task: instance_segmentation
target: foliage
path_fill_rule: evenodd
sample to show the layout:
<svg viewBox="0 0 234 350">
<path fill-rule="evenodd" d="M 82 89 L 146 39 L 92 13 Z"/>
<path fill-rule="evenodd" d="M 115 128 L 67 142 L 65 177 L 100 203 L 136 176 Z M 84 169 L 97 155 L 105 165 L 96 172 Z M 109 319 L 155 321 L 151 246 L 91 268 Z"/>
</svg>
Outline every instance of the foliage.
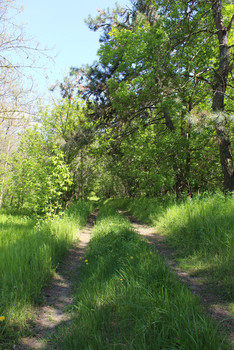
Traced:
<svg viewBox="0 0 234 350">
<path fill-rule="evenodd" d="M 62 98 L 51 107 L 42 108 L 37 119 L 39 126 L 38 131 L 31 131 L 22 139 L 19 151 L 15 150 L 13 165 L 10 152 L 5 151 L 12 144 L 4 140 L 4 131 L 9 129 L 3 122 L 4 152 L 1 156 L 1 194 L 5 204 L 28 209 L 41 214 L 53 213 L 74 198 L 87 198 L 92 195 L 97 195 L 101 198 L 116 196 L 153 196 L 175 192 L 178 199 L 186 195 L 190 197 L 198 191 L 232 190 L 233 176 L 231 149 L 231 136 L 232 120 L 230 116 L 233 106 L 232 67 L 233 62 L 233 33 L 231 15 L 234 6 L 226 2 L 220 7 L 221 1 L 188 1 L 176 2 L 163 0 L 153 1 L 132 1 L 132 7 L 125 9 L 118 6 L 112 11 L 99 10 L 97 19 L 89 17 L 87 23 L 92 30 L 102 29 L 101 40 L 97 62 L 90 66 L 71 68 L 71 74 L 60 83 L 56 83 L 52 90 L 59 87 Z M 225 61 L 221 59 L 223 47 L 219 42 L 225 39 L 229 44 Z M 227 32 L 216 30 L 223 22 Z M 226 61 L 226 71 L 221 65 Z M 29 138 L 36 139 L 30 143 Z"/>
<path fill-rule="evenodd" d="M 46 139 L 51 139 L 55 140 L 63 145 L 70 137 L 76 133 L 78 129 L 82 127 L 86 122 L 84 113 L 85 107 L 85 103 L 78 100 L 75 96 L 70 98 L 64 98 L 60 100 L 57 100 L 53 106 L 41 107 L 39 118 L 41 124 L 42 132 L 45 136 Z"/>
<path fill-rule="evenodd" d="M 11 187 L 9 188 L 8 195 L 11 200 L 11 204 L 18 208 L 26 209 L 34 213 L 51 215 L 61 208 L 63 203 L 62 198 L 63 193 L 71 183 L 71 181 L 68 168 L 64 161 L 64 157 L 62 151 L 54 144 L 45 141 L 42 135 L 37 128 L 35 128 L 27 132 L 21 140 L 21 143 L 17 153 L 14 156 L 12 173 L 13 171 Z"/>
<path fill-rule="evenodd" d="M 187 266 L 200 276 L 205 275 L 211 287 L 215 285 L 226 299 L 231 299 L 232 280 L 231 275 L 233 239 L 233 200 L 218 194 L 195 197 L 197 192 L 233 191 L 234 187 L 231 147 L 232 137 L 234 40 L 233 31 L 233 5 L 229 1 L 213 0 L 209 1 L 133 0 L 131 8 L 124 9 L 118 6 L 113 10 L 100 10 L 97 19 L 89 17 L 88 24 L 92 30 L 102 29 L 98 59 L 92 66 L 71 67 L 70 76 L 54 86 L 52 90 L 59 86 L 62 98 L 51 107 L 43 107 L 35 120 L 37 126 L 26 129 L 22 106 L 24 92 L 20 76 L 8 54 L 13 50 L 20 55 L 29 55 L 31 48 L 26 46 L 21 31 L 7 29 L 7 11 L 11 1 L 3 0 L 0 5 L 2 25 L 0 44 L 1 57 L 0 64 L 0 205 L 30 214 L 31 218 L 14 215 L 1 215 L 2 229 L 0 238 L 1 308 L 1 314 L 9 315 L 13 304 L 12 325 L 25 308 L 39 301 L 41 290 L 71 243 L 78 222 L 84 224 L 91 207 L 80 201 L 59 218 L 61 210 L 75 199 L 85 199 L 93 195 L 99 198 L 123 197 L 102 208 L 83 269 L 82 284 L 78 291 L 74 309 L 79 311 L 72 330 L 65 340 L 64 349 L 85 348 L 109 348 L 149 349 L 154 344 L 155 348 L 228 349 L 224 339 L 210 320 L 202 314 L 198 300 L 180 285 L 156 253 L 150 252 L 149 247 L 132 230 L 128 222 L 115 213 L 113 207 L 122 206 L 142 220 L 153 224 L 165 234 L 167 240 L 176 250 L 183 266 Z M 53 220 L 36 222 L 39 215 Z"/>
<path fill-rule="evenodd" d="M 41 131 L 47 141 L 49 140 L 61 148 L 64 154 L 64 158 L 70 172 L 70 176 L 72 180 L 72 184 L 69 188 L 69 191 L 64 194 L 64 200 L 68 201 L 74 198 L 80 198 L 84 199 L 89 196 L 93 189 L 93 184 L 95 176 L 95 162 L 92 150 L 96 147 L 94 143 L 94 123 L 87 118 L 86 114 L 92 113 L 87 108 L 86 103 L 85 103 L 72 95 L 73 85 L 65 80 L 61 87 L 64 98 L 60 100 L 51 108 L 42 108 L 40 116 L 41 127 Z"/>
<path fill-rule="evenodd" d="M 198 126 L 190 131 L 191 137 L 187 141 L 179 132 L 167 133 L 164 126 L 158 127 L 151 125 L 146 128 L 140 127 L 136 130 L 128 135 L 123 136 L 121 140 L 110 136 L 99 138 L 98 143 L 98 148 L 94 154 L 97 164 L 101 167 L 99 179 L 95 188 L 96 193 L 103 198 L 129 196 L 139 196 L 144 195 L 151 197 L 163 194 L 176 192 L 176 185 L 177 177 L 180 176 L 180 180 L 183 187 L 180 194 L 182 196 L 186 194 L 191 195 L 196 192 L 205 190 L 214 191 L 218 188 L 222 188 L 221 183 L 222 175 L 219 161 L 217 153 L 217 143 L 215 142 L 213 129 L 207 128 L 200 133 Z M 210 161 L 207 163 L 208 157 Z"/>
<path fill-rule="evenodd" d="M 226 4 L 221 7 L 221 2 L 213 1 L 175 2 L 162 0 L 154 2 L 150 1 L 134 1 L 132 8 L 128 10 L 117 8 L 111 13 L 100 10 L 100 15 L 95 19 L 89 18 L 89 24 L 91 29 L 103 28 L 104 35 L 102 44 L 99 50 L 99 61 L 90 67 L 77 68 L 72 69 L 71 74 L 77 76 L 79 93 L 86 99 L 90 98 L 93 102 L 92 106 L 93 112 L 92 117 L 99 121 L 102 132 L 111 133 L 115 139 L 121 138 L 137 129 L 145 128 L 153 124 L 158 128 L 160 135 L 161 123 L 166 126 L 165 133 L 172 134 L 174 148 L 175 147 L 172 166 L 174 173 L 175 190 L 179 198 L 186 188 L 188 193 L 191 197 L 191 186 L 197 187 L 199 180 L 191 181 L 190 177 L 193 171 L 190 158 L 200 151 L 199 146 L 193 147 L 197 140 L 193 141 L 197 136 L 194 126 L 187 116 L 203 115 L 199 122 L 199 126 L 202 131 L 211 152 L 207 157 L 217 164 L 217 158 L 220 154 L 219 166 L 223 173 L 223 183 L 225 190 L 232 191 L 234 186 L 230 138 L 230 127 L 228 111 L 224 110 L 224 98 L 227 105 L 231 106 L 233 98 L 233 87 L 231 83 L 232 57 L 228 50 L 225 55 L 218 47 L 223 47 L 220 40 L 233 41 L 232 20 L 226 26 L 226 34 L 228 38 L 221 37 L 221 31 L 217 30 L 222 24 L 222 15 L 227 20 L 231 5 Z M 218 147 L 214 148 L 214 135 L 211 130 L 212 126 L 215 133 Z M 208 168 L 202 177 L 202 183 L 209 172 Z M 210 130 L 206 132 L 208 123 Z M 226 94 L 226 88 L 231 94 Z"/>
</svg>

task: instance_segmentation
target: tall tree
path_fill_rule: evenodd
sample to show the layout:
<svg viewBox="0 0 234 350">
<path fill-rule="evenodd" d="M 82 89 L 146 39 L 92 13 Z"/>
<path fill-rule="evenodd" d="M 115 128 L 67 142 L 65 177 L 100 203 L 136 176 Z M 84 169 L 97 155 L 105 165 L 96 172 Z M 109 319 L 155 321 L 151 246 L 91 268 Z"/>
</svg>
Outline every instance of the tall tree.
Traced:
<svg viewBox="0 0 234 350">
<path fill-rule="evenodd" d="M 160 13 L 165 19 L 165 27 L 169 35 L 171 46 L 174 50 L 174 57 L 180 64 L 180 73 L 185 76 L 184 85 L 193 80 L 201 80 L 212 101 L 210 107 L 213 111 L 213 120 L 220 152 L 220 162 L 222 166 L 224 190 L 233 192 L 234 188 L 234 182 L 233 165 L 231 151 L 231 146 L 227 120 L 228 116 L 225 110 L 225 103 L 227 104 L 229 99 L 233 99 L 233 85 L 231 84 L 234 54 L 230 55 L 229 47 L 233 49 L 233 29 L 232 27 L 234 19 L 233 15 L 234 7 L 229 1 L 222 1 L 217 0 L 207 1 L 193 1 L 169 2 L 160 1 L 161 6 Z M 223 12 L 227 14 L 226 19 L 227 23 L 225 27 Z M 230 88 L 229 94 L 226 94 L 228 85 Z M 232 44 L 228 44 L 228 34 L 231 43 Z M 208 102 L 206 109 L 209 109 Z M 190 61 L 189 65 L 185 64 Z"/>
<path fill-rule="evenodd" d="M 217 30 L 217 35 L 219 47 L 219 62 L 217 71 L 215 73 L 215 81 L 213 85 L 213 93 L 212 108 L 217 116 L 215 119 L 215 126 L 219 144 L 220 154 L 220 158 L 224 175 L 224 185 L 225 189 L 234 192 L 234 173 L 231 149 L 231 145 L 228 133 L 226 127 L 226 121 L 223 112 L 225 112 L 225 94 L 227 89 L 228 79 L 233 68 L 234 60 L 232 56 L 232 61 L 231 60 L 228 39 L 228 34 L 231 30 L 234 22 L 234 13 L 232 16 L 227 26 L 225 25 L 223 15 L 221 0 L 212 0 L 213 19 Z"/>
<path fill-rule="evenodd" d="M 175 129 L 175 119 L 170 116 L 174 114 L 178 116 L 178 109 L 182 111 L 180 119 L 183 124 L 187 113 L 191 113 L 193 108 L 200 104 L 201 108 L 206 110 L 205 114 L 210 115 L 209 110 L 213 110 L 214 114 L 213 119 L 220 150 L 220 158 L 224 176 L 224 191 L 233 191 L 234 182 L 233 177 L 233 167 L 230 143 L 227 127 L 224 101 L 228 102 L 228 96 L 225 95 L 227 86 L 231 87 L 233 56 L 230 56 L 228 42 L 228 35 L 233 38 L 232 26 L 234 17 L 229 18 L 228 23 L 225 28 L 223 17 L 223 11 L 229 12 L 234 6 L 228 2 L 212 1 L 183 0 L 179 2 L 162 0 L 155 1 L 147 0 L 133 1 L 133 9 L 123 12 L 124 16 L 118 18 L 123 22 L 118 22 L 114 13 L 110 32 L 106 28 L 110 29 L 111 16 L 102 11 L 96 22 L 95 28 L 101 27 L 105 28 L 105 39 L 99 51 L 100 63 L 82 72 L 85 77 L 81 86 L 84 96 L 92 98 L 96 106 L 94 117 L 101 119 L 117 131 L 131 127 L 136 126 L 136 122 L 147 126 L 153 122 L 159 123 L 163 120 L 170 130 Z M 233 98 L 233 91 L 229 91 L 229 98 Z M 186 165 L 189 166 L 189 152 Z M 104 19 L 105 15 L 107 20 L 105 26 Z M 206 105 L 200 101 L 206 100 Z M 186 129 L 184 135 L 189 135 Z M 213 103 L 209 104 L 211 98 Z"/>
</svg>

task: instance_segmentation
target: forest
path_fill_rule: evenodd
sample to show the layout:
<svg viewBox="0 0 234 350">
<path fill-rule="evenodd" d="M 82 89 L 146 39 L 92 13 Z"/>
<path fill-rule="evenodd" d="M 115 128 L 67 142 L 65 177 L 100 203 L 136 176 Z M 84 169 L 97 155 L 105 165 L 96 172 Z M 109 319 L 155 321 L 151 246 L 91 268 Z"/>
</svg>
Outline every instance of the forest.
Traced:
<svg viewBox="0 0 234 350">
<path fill-rule="evenodd" d="M 74 240 L 75 232 L 81 229 L 94 211 L 100 210 L 94 229 L 94 237 L 85 260 L 87 265 L 103 254 L 95 271 L 82 272 L 82 284 L 73 309 L 81 314 L 71 331 L 71 337 L 64 340 L 63 349 L 211 349 L 230 349 L 230 343 L 220 329 L 196 309 L 198 302 L 183 289 L 157 255 L 134 236 L 129 225 L 118 211 L 126 211 L 142 222 L 154 227 L 164 235 L 168 244 L 179 254 L 180 266 L 200 276 L 206 275 L 207 288 L 217 288 L 217 293 L 233 312 L 233 280 L 232 273 L 234 238 L 233 232 L 234 222 L 233 210 L 234 176 L 232 153 L 234 136 L 234 6 L 231 0 L 131 0 L 131 6 L 99 9 L 96 17 L 87 17 L 86 23 L 90 30 L 100 32 L 100 44 L 96 61 L 91 65 L 70 68 L 70 74 L 50 88 L 55 97 L 52 104 L 46 106 L 42 100 L 28 102 L 30 83 L 23 82 L 24 68 L 12 63 L 10 57 L 12 51 L 29 59 L 28 65 L 33 67 L 36 55 L 48 55 L 37 46 L 29 46 L 23 35 L 7 17 L 11 2 L 4 0 L 0 3 L 1 28 L 0 45 L 0 260 L 1 299 L 0 304 L 0 349 L 11 349 L 21 335 L 28 333 L 27 320 L 32 317 L 34 305 L 40 305 L 42 289 L 49 281 Z M 130 275 L 125 291 L 119 291 L 115 283 L 126 281 Z M 183 314 L 175 327 L 173 319 L 177 317 L 177 307 Z M 152 276 L 156 279 L 158 298 L 154 299 L 155 285 L 151 284 Z M 108 265 L 118 270 L 118 278 L 112 276 Z M 141 309 L 153 307 L 151 314 L 147 316 Z M 102 279 L 110 279 L 109 287 L 100 284 Z M 118 309 L 118 300 L 130 306 Z M 89 308 L 94 311 L 88 320 L 85 311 Z M 135 294 L 133 285 L 138 286 L 141 299 Z M 94 303 L 94 288 L 101 299 Z M 128 322 L 132 325 L 127 342 Z M 127 313 L 135 312 L 129 322 Z M 79 298 L 85 298 L 83 304 L 77 302 Z M 106 305 L 106 313 L 102 310 L 100 305 Z M 142 265 L 135 260 L 141 256 Z M 92 326 L 97 332 L 92 336 Z M 131 256 L 132 262 L 127 261 L 127 256 Z M 85 297 L 87 289 L 91 293 Z"/>
</svg>

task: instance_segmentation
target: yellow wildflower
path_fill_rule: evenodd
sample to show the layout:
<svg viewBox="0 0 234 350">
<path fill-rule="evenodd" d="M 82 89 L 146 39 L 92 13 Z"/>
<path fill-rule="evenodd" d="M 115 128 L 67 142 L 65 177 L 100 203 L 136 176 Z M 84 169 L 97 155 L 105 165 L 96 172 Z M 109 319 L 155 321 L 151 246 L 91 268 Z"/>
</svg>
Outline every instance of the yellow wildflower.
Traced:
<svg viewBox="0 0 234 350">
<path fill-rule="evenodd" d="M 133 255 L 132 257 L 131 255 L 130 259 L 134 259 Z"/>
<path fill-rule="evenodd" d="M 0 322 L 3 322 L 5 320 L 5 316 L 0 316 Z"/>
<path fill-rule="evenodd" d="M 121 283 L 123 280 L 123 278 L 120 278 Z"/>
<path fill-rule="evenodd" d="M 86 262 L 86 265 L 88 265 L 88 262 Z"/>
<path fill-rule="evenodd" d="M 85 260 L 86 264 L 88 261 L 86 258 Z"/>
</svg>

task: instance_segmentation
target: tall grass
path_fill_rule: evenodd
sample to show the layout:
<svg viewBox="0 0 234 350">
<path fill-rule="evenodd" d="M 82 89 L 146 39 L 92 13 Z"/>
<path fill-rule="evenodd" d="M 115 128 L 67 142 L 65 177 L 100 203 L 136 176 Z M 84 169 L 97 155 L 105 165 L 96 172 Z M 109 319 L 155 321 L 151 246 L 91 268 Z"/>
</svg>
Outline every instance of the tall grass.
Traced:
<svg viewBox="0 0 234 350">
<path fill-rule="evenodd" d="M 179 255 L 183 260 L 183 264 L 195 270 L 197 275 L 204 276 L 210 285 L 216 287 L 216 291 L 230 301 L 233 301 L 234 283 L 233 277 L 234 255 L 234 200 L 230 197 L 225 198 L 220 194 L 216 194 L 211 196 L 207 195 L 202 197 L 198 197 L 192 200 L 188 200 L 178 205 L 174 205 L 167 209 L 163 215 L 158 220 L 154 221 L 155 226 L 161 231 L 165 233 L 169 242 L 173 246 L 178 250 Z"/>
<path fill-rule="evenodd" d="M 157 253 L 151 250 L 148 244 L 132 230 L 128 221 L 115 212 L 110 206 L 104 206 L 100 211 L 96 227 L 80 272 L 81 281 L 76 292 L 74 310 L 75 315 L 73 324 L 65 331 L 67 335 L 61 347 L 65 350 L 69 349 L 73 350 L 78 349 L 86 350 L 128 349 L 142 350 L 147 349 L 174 349 L 207 350 L 230 349 L 223 336 L 218 334 L 216 325 L 202 313 L 198 298 L 194 296 L 185 288 L 169 270 Z"/>
<path fill-rule="evenodd" d="M 194 274 L 202 276 L 212 289 L 215 287 L 216 291 L 229 301 L 233 301 L 233 295 L 234 287 L 232 270 L 234 265 L 233 257 L 234 245 L 234 198 L 229 196 L 224 197 L 220 192 L 212 195 L 206 194 L 178 203 L 171 198 L 159 198 L 152 200 L 146 198 L 140 199 L 135 199 L 119 202 L 115 200 L 115 206 L 122 206 L 142 221 L 149 223 L 156 227 L 156 230 L 166 235 L 167 241 L 176 249 L 181 262 L 182 266 L 193 270 Z"/>
<path fill-rule="evenodd" d="M 129 211 L 132 215 L 136 217 L 143 222 L 152 225 L 155 221 L 167 208 L 176 203 L 175 196 L 169 195 L 160 197 L 152 198 L 141 197 L 133 198 L 109 199 L 104 203 L 111 203 L 112 207 L 119 208 Z"/>
<path fill-rule="evenodd" d="M 0 213 L 0 315 L 4 316 L 9 326 L 16 324 L 22 324 L 27 317 L 31 307 L 36 303 L 40 302 L 42 287 L 47 284 L 58 264 L 66 253 L 68 248 L 71 244 L 77 231 L 85 222 L 90 212 L 91 206 L 84 202 L 78 202 L 72 206 L 60 217 L 49 220 L 42 220 L 37 222 L 32 218 L 15 214 L 11 215 L 4 212 Z M 4 326 L 4 324 L 0 324 L 0 328 Z"/>
</svg>

